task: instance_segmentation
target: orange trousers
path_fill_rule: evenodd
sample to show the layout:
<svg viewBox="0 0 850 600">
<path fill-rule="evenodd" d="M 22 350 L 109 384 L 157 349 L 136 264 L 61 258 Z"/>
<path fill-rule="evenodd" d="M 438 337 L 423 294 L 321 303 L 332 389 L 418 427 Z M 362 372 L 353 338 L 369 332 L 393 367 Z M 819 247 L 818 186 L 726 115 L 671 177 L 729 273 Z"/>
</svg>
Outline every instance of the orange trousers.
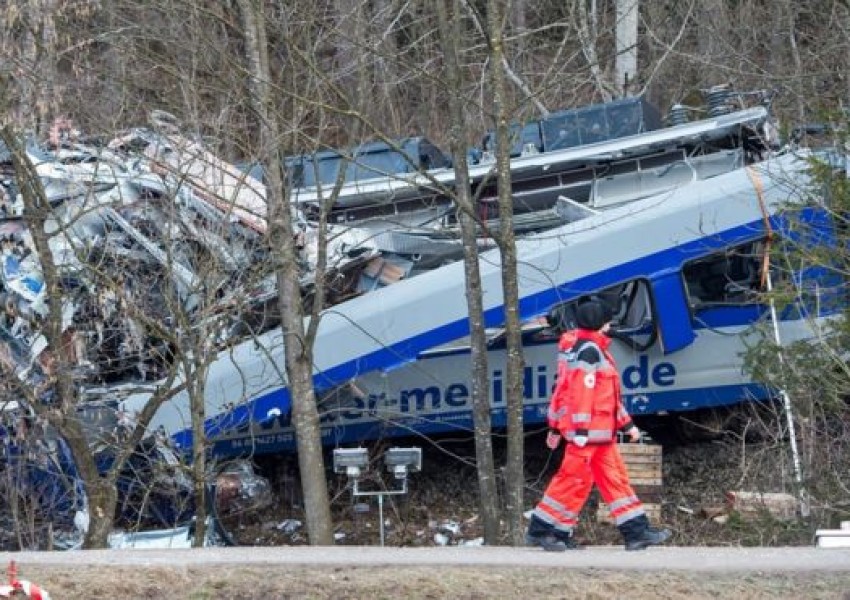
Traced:
<svg viewBox="0 0 850 600">
<path fill-rule="evenodd" d="M 631 519 L 645 514 L 643 507 L 630 484 L 626 467 L 615 443 L 596 445 L 588 445 L 582 448 L 568 442 L 561 465 L 549 483 L 542 499 L 533 512 L 536 517 L 548 524 L 556 531 L 571 534 L 594 483 L 598 486 L 602 498 L 609 508 L 614 524 L 620 525 Z"/>
</svg>

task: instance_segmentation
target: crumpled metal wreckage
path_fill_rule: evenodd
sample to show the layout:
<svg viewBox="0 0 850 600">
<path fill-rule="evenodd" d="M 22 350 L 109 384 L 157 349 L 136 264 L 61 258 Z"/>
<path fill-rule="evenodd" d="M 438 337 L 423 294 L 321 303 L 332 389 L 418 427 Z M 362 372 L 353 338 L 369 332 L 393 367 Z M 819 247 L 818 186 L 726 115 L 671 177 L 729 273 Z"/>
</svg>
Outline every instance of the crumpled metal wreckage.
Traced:
<svg viewBox="0 0 850 600">
<path fill-rule="evenodd" d="M 45 227 L 60 277 L 61 299 L 49 298 L 32 237 L 22 216 L 25 208 L 9 150 L 0 147 L 0 364 L 34 394 L 38 403 L 50 406 L 55 400 L 54 384 L 56 361 L 42 331 L 50 302 L 61 301 L 62 340 L 72 359 L 72 375 L 79 390 L 78 416 L 82 419 L 93 451 L 104 468 L 111 463 L 110 443 L 117 441 L 133 427 L 131 417 L 116 410 L 122 390 L 159 379 L 171 366 L 174 353 L 137 315 L 142 313 L 175 330 L 176 325 L 166 306 L 176 301 L 195 327 L 202 318 L 206 327 L 218 332 L 212 342 L 220 344 L 278 324 L 273 314 L 274 273 L 256 275 L 256 267 L 266 255 L 265 187 L 175 130 L 163 112 L 153 117 L 154 129 L 134 129 L 104 145 L 87 144 L 71 126 L 52 129 L 50 147 L 29 140 L 24 147 L 52 209 Z M 50 523 L 55 547 L 79 547 L 87 521 L 85 495 L 65 441 L 36 417 L 36 412 L 8 382 L 0 397 L 0 474 L 7 476 L 5 507 L 17 506 L 23 498 L 40 522 Z M 164 436 L 152 435 L 138 447 L 119 477 L 119 523 L 168 528 L 135 540 L 136 533 L 120 534 L 117 546 L 163 540 L 192 534 L 192 486 L 183 464 Z M 211 506 L 214 514 L 257 509 L 272 499 L 268 482 L 243 461 L 209 477 L 211 490 L 221 489 Z M 209 543 L 224 543 L 227 534 L 220 531 L 209 538 Z M 307 264 L 303 276 L 307 286 L 313 273 Z"/>
</svg>

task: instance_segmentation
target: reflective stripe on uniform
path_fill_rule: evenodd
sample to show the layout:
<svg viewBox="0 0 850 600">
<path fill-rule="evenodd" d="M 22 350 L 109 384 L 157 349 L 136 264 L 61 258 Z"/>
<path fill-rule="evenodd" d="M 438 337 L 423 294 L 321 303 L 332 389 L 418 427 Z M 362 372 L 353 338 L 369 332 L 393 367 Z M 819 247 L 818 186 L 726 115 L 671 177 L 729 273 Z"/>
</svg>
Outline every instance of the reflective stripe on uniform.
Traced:
<svg viewBox="0 0 850 600">
<path fill-rule="evenodd" d="M 574 521 L 578 518 L 578 514 L 569 510 L 561 503 L 550 496 L 544 495 L 539 505 L 543 505 L 551 509 L 557 517 L 560 517 L 564 520 Z"/>
<path fill-rule="evenodd" d="M 614 438 L 614 434 L 613 430 L 608 429 L 606 430 L 589 430 L 586 435 L 589 441 L 612 441 Z M 568 440 L 573 440 L 577 435 L 575 431 L 567 431 L 564 437 Z"/>
<path fill-rule="evenodd" d="M 575 526 L 575 519 L 570 523 L 563 523 L 557 520 L 553 515 L 538 507 L 533 510 L 532 513 L 536 518 L 551 526 L 553 529 L 567 533 L 572 533 Z"/>
<path fill-rule="evenodd" d="M 640 502 L 637 496 L 629 496 L 627 497 L 621 498 L 612 502 L 608 505 L 609 511 L 613 512 L 619 508 L 632 504 Z"/>
<path fill-rule="evenodd" d="M 640 516 L 645 515 L 645 511 L 641 505 L 622 514 L 618 515 L 614 518 L 614 525 L 620 525 L 628 521 Z"/>
</svg>

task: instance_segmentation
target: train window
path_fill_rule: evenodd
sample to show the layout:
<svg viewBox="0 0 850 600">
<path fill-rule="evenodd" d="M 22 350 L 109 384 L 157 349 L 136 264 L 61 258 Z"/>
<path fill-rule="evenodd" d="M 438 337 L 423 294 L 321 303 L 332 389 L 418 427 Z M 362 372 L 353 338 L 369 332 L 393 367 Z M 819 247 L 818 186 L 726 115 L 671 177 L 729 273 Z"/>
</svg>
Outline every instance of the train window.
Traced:
<svg viewBox="0 0 850 600">
<path fill-rule="evenodd" d="M 653 321 L 650 288 L 647 280 L 637 279 L 585 295 L 578 299 L 556 305 L 550 309 L 547 318 L 551 327 L 561 331 L 576 328 L 575 315 L 577 304 L 587 296 L 594 296 L 607 303 L 613 312 L 612 326 L 620 332 L 637 332 L 650 328 Z"/>
<path fill-rule="evenodd" d="M 759 303 L 758 293 L 761 289 L 764 242 L 758 241 L 724 249 L 707 257 L 686 264 L 683 268 L 683 274 L 691 307 L 697 307 L 708 304 L 727 304 L 738 305 Z"/>
</svg>

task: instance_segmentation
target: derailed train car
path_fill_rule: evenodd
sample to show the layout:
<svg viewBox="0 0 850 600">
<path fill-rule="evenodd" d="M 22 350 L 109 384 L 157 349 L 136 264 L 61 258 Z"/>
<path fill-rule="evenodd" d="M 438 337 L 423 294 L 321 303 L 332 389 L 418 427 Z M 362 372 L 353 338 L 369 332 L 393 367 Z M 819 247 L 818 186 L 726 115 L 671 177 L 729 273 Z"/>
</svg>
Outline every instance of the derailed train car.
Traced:
<svg viewBox="0 0 850 600">
<path fill-rule="evenodd" d="M 620 340 L 614 344 L 630 410 L 637 416 L 703 412 L 712 417 L 714 408 L 770 399 L 777 393 L 744 373 L 742 353 L 760 336 L 772 317 L 763 295 L 768 274 L 768 240 L 780 238 L 790 224 L 780 207 L 807 194 L 809 150 L 779 144 L 766 106 L 725 110 L 713 97 L 710 118 L 687 123 L 677 114 L 675 125 L 548 152 L 535 148 L 512 159 L 512 174 L 539 200 L 549 193 L 548 202 L 518 213 L 517 229 L 527 228 L 519 240 L 521 313 L 526 321 L 524 391 L 526 424 L 542 426 L 552 384 L 557 330 L 569 320 L 570 304 L 583 295 L 600 294 L 612 304 Z M 317 347 L 316 387 L 324 391 L 321 405 L 324 440 L 331 445 L 382 437 L 471 430 L 471 382 L 462 270 L 458 263 L 420 271 L 413 260 L 406 279 L 329 310 Z M 241 389 L 251 400 L 210 425 L 219 455 L 289 451 L 295 449 L 284 380 L 263 380 L 262 387 Z M 806 302 L 778 316 L 782 342 L 809 338 L 841 309 L 844 281 L 822 272 L 790 275 L 802 286 L 817 290 L 818 302 Z M 504 354 L 500 340 L 501 311 L 498 257 L 492 252 L 482 258 L 487 319 L 493 337 L 490 347 L 490 395 L 495 425 L 504 424 Z M 423 182 L 394 178 L 378 182 L 374 176 L 348 185 L 351 195 L 339 210 L 351 215 L 366 192 L 381 188 L 389 202 L 409 203 Z M 836 243 L 827 207 L 813 203 L 803 217 L 818 231 L 819 244 Z M 233 381 L 235 369 L 222 362 L 210 381 Z M 392 260 L 400 255 L 394 239 L 376 237 L 375 245 L 396 250 Z M 279 358 L 280 344 L 272 334 L 262 345 Z M 484 182 L 487 164 L 471 167 L 472 180 Z M 169 427 L 179 427 L 176 412 L 164 417 Z M 175 437 L 183 445 L 192 443 L 185 429 Z M 257 370 L 266 373 L 269 365 L 254 357 Z M 315 191 L 305 190 L 297 197 L 306 202 Z M 449 172 L 437 171 L 431 179 L 450 178 Z M 251 364 L 252 356 L 241 355 L 238 365 Z"/>
<path fill-rule="evenodd" d="M 588 293 L 604 296 L 615 310 L 620 340 L 615 344 L 632 413 L 646 415 L 726 405 L 770 397 L 772 391 L 744 376 L 739 353 L 769 312 L 759 300 L 765 277 L 765 241 L 785 226 L 780 207 L 807 186 L 807 151 L 777 143 L 765 95 L 741 96 L 713 89 L 710 115 L 689 123 L 680 115 L 664 129 L 641 100 L 556 114 L 558 120 L 520 129 L 540 132 L 539 142 L 521 145 L 511 163 L 515 189 L 521 317 L 526 320 L 525 423 L 541 424 L 553 379 L 555 332 L 570 321 L 571 303 Z M 46 152 L 34 146 L 28 151 L 54 208 L 54 226 L 51 250 L 63 269 L 65 335 L 74 353 L 82 400 L 80 411 L 98 437 L 132 421 L 175 366 L 167 340 L 152 334 L 126 306 L 132 302 L 176 330 L 178 323 L 164 306 L 176 306 L 192 327 L 214 324 L 205 390 L 207 429 L 215 456 L 223 458 L 294 450 L 273 274 L 254 267 L 267 263 L 263 182 L 237 170 L 178 133 L 169 118 L 159 114 L 151 129 L 131 130 L 103 148 L 72 141 Z M 345 181 L 332 212 L 331 295 L 319 329 L 315 353 L 315 384 L 322 397 L 323 438 L 329 446 L 381 437 L 467 430 L 471 427 L 468 332 L 460 242 L 450 196 L 454 172 L 443 162 L 425 173 L 411 169 L 385 173 L 373 166 L 398 163 L 372 157 L 378 151 L 402 153 L 416 146 L 369 147 L 368 178 Z M 47 299 L 21 214 L 13 173 L 8 173 L 5 188 L 4 294 L 3 359 L 16 375 L 34 386 L 49 379 L 50 353 L 37 327 Z M 503 314 L 498 256 L 481 236 L 485 315 L 491 333 L 491 399 L 496 427 L 504 423 L 504 356 L 499 337 Z M 192 448 L 187 396 L 178 373 L 174 397 L 158 410 L 151 424 L 152 447 L 180 454 Z M 319 185 L 292 190 L 294 216 L 301 225 L 303 289 L 310 294 L 316 252 L 312 217 L 323 198 Z M 834 301 L 783 314 L 780 324 L 783 340 L 806 339 L 814 325 L 838 309 Z M 485 150 L 469 172 L 479 194 L 483 224 L 494 226 L 492 169 Z M 580 126 L 597 137 L 556 145 L 551 137 L 559 124 Z M 86 273 L 93 264 L 102 270 L 127 274 L 102 287 Z M 819 294 L 837 298 L 842 281 L 818 281 Z M 344 162 L 358 160 L 355 152 L 331 154 Z M 823 240 L 829 243 L 829 220 L 822 218 Z M 424 164 L 420 157 L 405 156 L 405 164 Z"/>
</svg>

